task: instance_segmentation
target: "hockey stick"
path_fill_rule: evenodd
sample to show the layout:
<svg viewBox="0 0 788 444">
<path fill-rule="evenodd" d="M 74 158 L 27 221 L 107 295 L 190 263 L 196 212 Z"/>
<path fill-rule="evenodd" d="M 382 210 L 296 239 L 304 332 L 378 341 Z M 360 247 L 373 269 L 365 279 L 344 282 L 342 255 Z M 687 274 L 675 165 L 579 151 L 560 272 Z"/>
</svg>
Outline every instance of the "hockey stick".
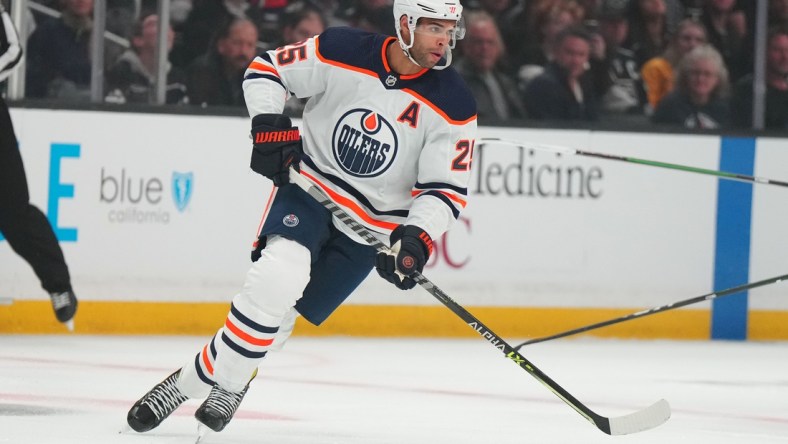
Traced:
<svg viewBox="0 0 788 444">
<path fill-rule="evenodd" d="M 756 183 L 788 187 L 788 182 L 741 174 L 707 169 L 682 165 L 609 154 L 596 152 L 585 151 L 562 146 L 541 144 L 537 143 L 523 143 L 515 141 L 498 138 L 480 138 L 476 144 L 480 147 L 485 144 L 497 143 L 498 144 L 510 145 L 530 149 L 551 152 L 558 154 L 573 154 L 581 156 L 600 158 L 670 169 L 715 176 L 725 179 L 750 183 Z"/>
<path fill-rule="evenodd" d="M 701 302 L 715 299 L 750 289 L 781 282 L 782 281 L 788 279 L 788 274 L 783 275 L 722 290 L 661 306 L 626 315 L 621 317 L 589 325 L 560 333 L 548 336 L 528 340 L 514 347 L 514 350 L 518 350 L 524 346 L 560 338 L 584 332 L 630 320 Z"/>
<path fill-rule="evenodd" d="M 608 435 L 623 435 L 648 430 L 666 422 L 670 416 L 670 405 L 663 399 L 644 409 L 624 416 L 610 418 L 599 415 L 590 409 L 550 378 L 529 361 L 523 357 L 506 342 L 419 272 L 411 277 L 428 292 L 441 302 L 502 353 L 530 374 L 562 400 L 599 429 Z M 379 252 L 389 252 L 390 249 L 327 197 L 326 193 L 303 176 L 312 177 L 305 173 L 299 173 L 290 168 L 290 181 L 301 188 L 331 212 L 334 216 L 351 229 Z"/>
</svg>

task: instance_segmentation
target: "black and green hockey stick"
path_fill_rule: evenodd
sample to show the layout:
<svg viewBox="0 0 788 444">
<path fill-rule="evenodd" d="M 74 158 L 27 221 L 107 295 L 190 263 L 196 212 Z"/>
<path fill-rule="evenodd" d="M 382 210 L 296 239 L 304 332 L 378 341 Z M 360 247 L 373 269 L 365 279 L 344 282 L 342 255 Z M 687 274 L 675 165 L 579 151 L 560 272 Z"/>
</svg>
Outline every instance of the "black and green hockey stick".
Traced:
<svg viewBox="0 0 788 444">
<path fill-rule="evenodd" d="M 729 180 L 751 183 L 755 183 L 779 186 L 784 187 L 788 187 L 788 182 L 760 177 L 722 171 L 701 168 L 658 161 L 642 159 L 626 156 L 615 155 L 581 150 L 562 146 L 536 143 L 524 143 L 511 140 L 489 137 L 491 138 L 482 138 L 477 141 L 477 146 L 492 144 L 498 144 L 515 146 L 537 151 L 543 151 L 550 152 L 561 155 L 566 154 L 571 154 L 588 157 L 592 157 L 669 169 L 714 176 Z"/>
<path fill-rule="evenodd" d="M 755 288 L 780 282 L 784 280 L 788 280 L 788 274 L 778 276 L 710 293 L 665 305 L 644 310 L 612 319 L 551 335 L 527 340 L 513 348 L 518 351 L 523 346 L 547 341 L 577 334 L 634 319 L 701 302 L 715 299 Z"/>
<path fill-rule="evenodd" d="M 648 430 L 661 425 L 669 419 L 671 412 L 668 402 L 663 399 L 646 408 L 627 415 L 610 418 L 595 413 L 554 381 L 473 315 L 451 298 L 422 274 L 417 272 L 412 277 L 418 284 L 442 303 L 485 339 L 512 361 L 525 370 L 538 381 L 600 430 L 609 435 L 623 435 Z M 319 202 L 337 218 L 378 251 L 389 253 L 389 248 L 374 236 L 365 228 L 327 197 L 325 193 L 303 175 L 291 168 L 290 173 L 290 180 Z"/>
</svg>

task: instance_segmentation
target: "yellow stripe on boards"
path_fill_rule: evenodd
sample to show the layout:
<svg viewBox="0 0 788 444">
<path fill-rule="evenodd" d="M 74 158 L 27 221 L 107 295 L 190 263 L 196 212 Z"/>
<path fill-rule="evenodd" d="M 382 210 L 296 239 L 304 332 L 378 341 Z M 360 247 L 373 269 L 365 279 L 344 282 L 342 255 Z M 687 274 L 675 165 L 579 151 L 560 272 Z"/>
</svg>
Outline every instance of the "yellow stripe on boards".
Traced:
<svg viewBox="0 0 788 444">
<path fill-rule="evenodd" d="M 86 334 L 155 335 L 213 335 L 224 322 L 230 303 L 121 302 L 84 300 L 79 302 L 79 310 L 75 319 L 76 333 Z M 309 336 L 329 336 L 340 335 L 370 337 L 473 337 L 478 334 L 447 308 L 438 306 L 343 305 L 322 326 L 316 327 L 300 317 L 294 335 Z M 512 345 L 519 339 L 541 337 L 630 314 L 639 309 L 548 308 L 466 307 L 472 314 Z M 674 310 L 624 322 L 563 339 L 567 340 L 586 336 L 635 339 L 679 339 L 700 340 L 709 339 L 710 315 L 708 310 Z M 16 301 L 10 305 L 0 305 L 0 333 L 44 334 L 67 333 L 66 328 L 57 322 L 48 301 Z M 754 311 L 750 315 L 750 340 L 788 340 L 788 312 Z"/>
<path fill-rule="evenodd" d="M 230 303 L 168 303 L 146 302 L 89 301 L 80 300 L 75 318 L 75 333 L 94 334 L 175 334 L 194 335 L 213 334 L 222 325 L 230 307 Z M 12 305 L 0 306 L 0 333 L 67 333 L 66 328 L 56 320 L 51 305 L 48 301 L 15 301 Z"/>
<path fill-rule="evenodd" d="M 455 337 L 471 337 L 479 335 L 446 307 L 440 306 L 414 307 L 402 306 L 358 306 L 348 305 L 342 307 L 319 328 L 309 325 L 302 327 L 299 333 L 308 335 L 359 334 L 368 336 Z M 629 314 L 636 310 L 622 309 L 475 307 L 465 308 L 497 334 L 515 346 L 513 338 L 524 338 L 544 336 Z M 708 339 L 711 320 L 708 311 L 682 310 L 632 321 L 596 330 L 585 334 L 601 337 L 660 339 Z"/>
<path fill-rule="evenodd" d="M 755 340 L 784 340 L 788 339 L 788 312 L 782 311 L 762 311 L 752 310 L 749 312 L 748 325 L 748 339 Z"/>
</svg>

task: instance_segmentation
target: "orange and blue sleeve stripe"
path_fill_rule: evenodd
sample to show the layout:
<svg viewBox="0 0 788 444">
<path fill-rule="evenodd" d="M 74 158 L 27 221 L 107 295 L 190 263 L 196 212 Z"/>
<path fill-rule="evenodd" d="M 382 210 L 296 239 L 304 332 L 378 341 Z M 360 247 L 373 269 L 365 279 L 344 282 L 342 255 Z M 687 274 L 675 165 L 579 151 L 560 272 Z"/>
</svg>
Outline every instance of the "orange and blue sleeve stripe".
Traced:
<svg viewBox="0 0 788 444">
<path fill-rule="evenodd" d="M 274 65 L 268 53 L 263 53 L 252 61 L 245 72 L 244 81 L 258 79 L 265 79 L 273 81 L 286 89 L 284 84 L 278 71 Z"/>
<path fill-rule="evenodd" d="M 467 205 L 467 188 L 460 187 L 446 183 L 432 182 L 427 184 L 417 183 L 411 193 L 414 198 L 429 195 L 437 198 L 447 205 L 450 209 L 455 219 L 459 218 L 460 211 Z"/>
</svg>

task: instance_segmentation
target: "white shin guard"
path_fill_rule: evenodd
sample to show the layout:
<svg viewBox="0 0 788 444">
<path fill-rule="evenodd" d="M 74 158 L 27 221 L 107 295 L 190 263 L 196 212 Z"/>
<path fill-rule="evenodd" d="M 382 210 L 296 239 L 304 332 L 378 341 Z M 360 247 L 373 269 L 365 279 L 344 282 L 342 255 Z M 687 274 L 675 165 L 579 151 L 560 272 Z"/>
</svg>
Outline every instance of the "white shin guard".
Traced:
<svg viewBox="0 0 788 444">
<path fill-rule="evenodd" d="M 296 320 L 299 314 L 295 308 L 291 308 L 282 320 L 280 327 L 274 338 L 274 341 L 269 348 L 269 351 L 280 351 L 289 337 L 290 337 L 294 329 Z"/>
<path fill-rule="evenodd" d="M 213 363 L 213 380 L 227 390 L 239 392 L 246 386 L 258 365 L 268 351 L 284 340 L 275 340 L 279 334 L 280 327 L 284 327 L 285 340 L 291 330 L 296 316 L 291 315 L 283 326 L 286 317 L 302 294 L 309 280 L 311 259 L 309 250 L 296 242 L 277 236 L 269 239 L 260 259 L 254 263 L 247 274 L 243 289 L 233 300 L 233 305 L 224 326 L 215 339 L 216 357 Z"/>
</svg>

